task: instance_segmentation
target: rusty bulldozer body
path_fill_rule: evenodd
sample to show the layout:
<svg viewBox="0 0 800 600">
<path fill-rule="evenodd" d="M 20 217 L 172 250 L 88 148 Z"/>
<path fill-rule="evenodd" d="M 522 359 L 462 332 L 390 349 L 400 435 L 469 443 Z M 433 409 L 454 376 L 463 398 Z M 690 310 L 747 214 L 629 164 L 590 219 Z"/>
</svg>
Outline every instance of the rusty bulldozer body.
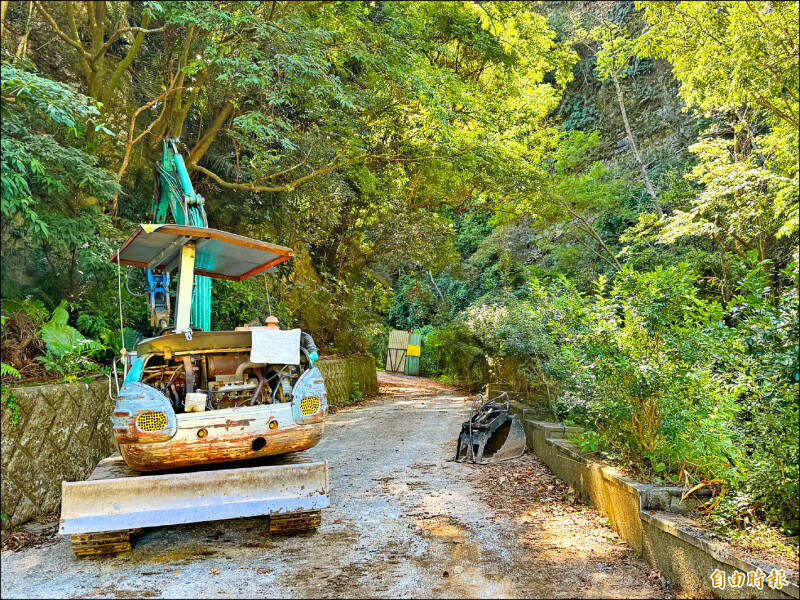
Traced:
<svg viewBox="0 0 800 600">
<path fill-rule="evenodd" d="M 130 551 L 130 533 L 148 527 L 255 516 L 268 516 L 271 531 L 283 533 L 316 528 L 320 522 L 320 510 L 329 506 L 328 463 L 295 454 L 315 446 L 322 437 L 327 410 L 327 395 L 313 338 L 299 329 L 281 330 L 271 315 L 266 326 L 243 326 L 231 331 L 210 331 L 211 278 L 238 281 L 271 271 L 293 255 L 292 249 L 208 227 L 202 197 L 194 192 L 175 140 L 167 139 L 157 171 L 160 184 L 154 200 L 153 223 L 140 225 L 110 260 L 118 266 L 143 267 L 148 282 L 151 325 L 160 329 L 157 336 L 139 342 L 134 351 L 122 352 L 126 362 L 124 380 L 118 387 L 111 422 L 120 453 L 101 461 L 87 481 L 63 482 L 60 533 L 71 536 L 76 556 L 98 556 Z M 171 320 L 170 281 L 177 274 L 176 315 Z M 177 223 L 165 223 L 168 207 Z"/>
</svg>

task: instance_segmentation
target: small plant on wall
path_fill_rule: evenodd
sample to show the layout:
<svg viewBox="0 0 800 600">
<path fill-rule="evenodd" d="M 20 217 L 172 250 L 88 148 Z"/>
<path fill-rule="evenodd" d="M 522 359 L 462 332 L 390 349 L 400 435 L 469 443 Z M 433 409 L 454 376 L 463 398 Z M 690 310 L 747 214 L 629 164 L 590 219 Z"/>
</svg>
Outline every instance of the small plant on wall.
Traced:
<svg viewBox="0 0 800 600">
<path fill-rule="evenodd" d="M 11 416 L 10 420 L 13 426 L 19 422 L 19 409 L 13 394 L 4 386 L 0 386 L 0 394 L 3 403 L 8 407 L 11 412 Z M 0 377 L 4 378 L 8 376 L 17 379 L 22 379 L 19 371 L 14 367 L 3 362 L 0 362 Z M 0 324 L 4 324 L 7 317 L 2 315 Z"/>
</svg>

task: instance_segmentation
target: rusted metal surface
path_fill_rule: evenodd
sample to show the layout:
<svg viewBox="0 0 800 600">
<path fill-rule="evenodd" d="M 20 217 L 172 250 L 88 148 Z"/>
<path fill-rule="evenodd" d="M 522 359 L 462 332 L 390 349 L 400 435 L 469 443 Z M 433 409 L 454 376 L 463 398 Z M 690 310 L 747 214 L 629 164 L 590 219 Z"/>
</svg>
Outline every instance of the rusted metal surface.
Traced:
<svg viewBox="0 0 800 600">
<path fill-rule="evenodd" d="M 117 442 L 121 444 L 137 442 L 146 444 L 163 442 L 172 438 L 177 430 L 177 420 L 169 401 L 165 396 L 150 386 L 137 382 L 129 382 L 124 384 L 117 399 L 116 408 L 111 417 L 112 426 Z M 152 412 L 162 412 L 166 417 L 167 426 L 163 430 L 157 431 L 143 431 L 137 427 L 137 420 L 140 415 Z"/>
<path fill-rule="evenodd" d="M 315 446 L 322 437 L 327 410 L 324 389 L 317 369 L 311 369 L 301 377 L 301 381 L 308 381 L 312 390 L 322 397 L 318 412 L 302 416 L 298 411 L 300 402 L 266 404 L 208 411 L 175 414 L 165 397 L 160 405 L 149 405 L 144 409 L 134 408 L 141 399 L 137 392 L 150 390 L 153 403 L 162 394 L 141 383 L 129 383 L 125 385 L 137 393 L 127 399 L 126 411 L 118 409 L 113 413 L 114 430 L 122 456 L 132 469 L 149 472 L 198 465 L 270 456 L 304 450 Z M 169 431 L 146 432 L 137 427 L 137 415 L 159 408 L 167 415 L 170 426 Z M 301 385 L 299 391 L 306 390 Z"/>
<path fill-rule="evenodd" d="M 185 376 L 185 393 L 192 393 L 194 390 L 194 372 L 190 356 L 184 356 L 182 358 Z"/>
<path fill-rule="evenodd" d="M 224 422 L 207 424 L 203 425 L 203 428 L 224 428 L 228 430 L 231 428 L 244 428 L 250 426 L 256 419 L 246 419 L 236 420 L 226 419 Z M 181 426 L 179 422 L 179 429 L 188 430 L 196 430 L 198 425 L 187 425 Z"/>
<path fill-rule="evenodd" d="M 80 534 L 71 536 L 71 543 L 73 551 L 76 557 L 83 558 L 110 557 L 130 553 L 132 548 L 131 539 L 131 530 L 127 530 L 96 533 Z"/>
<path fill-rule="evenodd" d="M 474 397 L 471 418 L 462 424 L 457 444 L 455 461 L 470 461 L 474 464 L 487 464 L 520 457 L 526 451 L 526 436 L 518 417 L 509 413 L 509 402 L 507 392 L 489 400 L 482 393 Z"/>
<path fill-rule="evenodd" d="M 247 362 L 250 354 L 242 352 L 238 353 L 217 355 L 211 355 L 207 357 L 208 367 L 208 377 L 214 377 L 221 375 L 230 375 L 235 373 L 240 364 Z"/>
<path fill-rule="evenodd" d="M 214 229 L 181 225 L 161 225 L 147 224 L 139 226 L 118 251 L 111 257 L 110 262 L 162 271 L 173 272 L 177 267 L 177 258 L 183 245 L 193 242 L 198 250 L 193 274 L 235 281 L 240 281 L 269 269 L 293 256 L 293 251 L 289 248 Z"/>
<path fill-rule="evenodd" d="M 267 417 L 257 423 L 247 420 L 182 426 L 179 419 L 178 432 L 171 440 L 155 444 L 120 444 L 120 451 L 126 462 L 132 469 L 143 471 L 156 471 L 198 465 L 255 458 L 299 451 L 314 447 L 323 436 L 324 422 L 307 425 L 280 426 L 270 430 Z M 266 443 L 261 449 L 253 450 L 253 442 L 262 437 Z M 198 437 L 196 432 L 205 427 L 208 431 L 207 437 Z"/>
<path fill-rule="evenodd" d="M 143 432 L 136 427 L 137 417 L 142 414 L 155 411 L 149 410 L 133 409 L 129 412 L 125 411 L 115 411 L 113 416 L 121 416 L 130 423 L 126 427 L 115 426 L 113 429 L 118 444 L 143 443 L 141 444 L 160 443 L 165 442 L 173 437 L 172 430 L 168 429 L 152 432 Z"/>
<path fill-rule="evenodd" d="M 191 340 L 187 340 L 185 335 L 173 333 L 141 341 L 136 348 L 140 356 L 151 353 L 163 354 L 167 351 L 171 355 L 189 352 L 220 353 L 247 352 L 249 357 L 251 345 L 251 333 L 248 329 L 244 331 L 228 331 L 194 332 Z"/>
<path fill-rule="evenodd" d="M 308 512 L 270 515 L 269 522 L 269 532 L 272 534 L 290 534 L 303 531 L 309 531 L 318 528 L 321 523 L 321 511 L 310 511 Z"/>
</svg>

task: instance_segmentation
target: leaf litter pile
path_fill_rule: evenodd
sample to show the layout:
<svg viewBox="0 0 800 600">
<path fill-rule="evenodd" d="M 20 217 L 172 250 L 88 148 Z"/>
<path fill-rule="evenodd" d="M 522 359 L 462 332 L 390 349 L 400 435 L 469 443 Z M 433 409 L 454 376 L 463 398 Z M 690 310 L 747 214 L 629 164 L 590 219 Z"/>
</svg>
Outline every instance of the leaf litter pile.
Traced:
<svg viewBox="0 0 800 600">
<path fill-rule="evenodd" d="M 17 551 L 45 546 L 53 544 L 57 542 L 59 538 L 55 534 L 55 527 L 50 531 L 38 531 L 20 530 L 14 531 L 2 530 L 0 533 L 0 546 L 3 551 Z"/>
<path fill-rule="evenodd" d="M 562 582 L 575 596 L 642 596 L 664 598 L 673 596 L 674 592 L 658 571 L 650 569 L 616 533 L 605 518 L 595 508 L 582 504 L 576 494 L 533 455 L 527 454 L 518 459 L 487 465 L 474 467 L 482 501 L 495 512 L 493 520 L 510 522 L 516 524 L 519 542 L 528 555 L 529 568 L 538 572 L 539 577 Z"/>
</svg>

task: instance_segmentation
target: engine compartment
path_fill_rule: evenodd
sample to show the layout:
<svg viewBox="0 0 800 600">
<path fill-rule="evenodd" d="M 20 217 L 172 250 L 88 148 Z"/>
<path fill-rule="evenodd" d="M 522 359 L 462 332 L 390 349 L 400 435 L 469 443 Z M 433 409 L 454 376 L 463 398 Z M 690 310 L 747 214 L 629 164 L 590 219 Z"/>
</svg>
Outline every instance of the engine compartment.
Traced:
<svg viewBox="0 0 800 600">
<path fill-rule="evenodd" d="M 298 379 L 310 366 L 308 359 L 304 356 L 300 365 L 252 363 L 248 351 L 193 353 L 176 356 L 152 355 L 143 369 L 140 381 L 158 390 L 168 398 L 176 414 L 206 410 L 216 410 L 245 406 L 291 402 L 293 389 Z"/>
</svg>

